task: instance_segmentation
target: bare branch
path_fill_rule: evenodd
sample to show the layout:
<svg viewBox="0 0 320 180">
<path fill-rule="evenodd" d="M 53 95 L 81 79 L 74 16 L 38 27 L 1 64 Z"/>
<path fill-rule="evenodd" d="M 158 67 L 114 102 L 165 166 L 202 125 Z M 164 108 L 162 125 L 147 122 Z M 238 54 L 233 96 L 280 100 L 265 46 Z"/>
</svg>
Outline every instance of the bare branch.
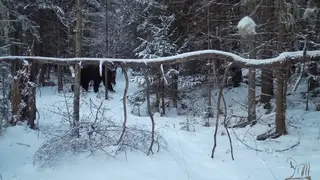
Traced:
<svg viewBox="0 0 320 180">
<path fill-rule="evenodd" d="M 125 88 L 123 96 L 123 100 L 124 116 L 123 129 L 120 137 L 117 144 L 119 145 L 120 141 L 121 142 L 126 131 L 127 115 L 127 105 L 126 107 L 127 94 L 129 86 L 129 80 L 127 70 L 125 66 L 123 64 L 122 69 L 123 73 L 126 81 Z"/>
<path fill-rule="evenodd" d="M 211 155 L 211 158 L 215 158 L 214 157 L 215 150 L 217 146 L 217 134 L 219 122 L 219 118 L 220 114 L 219 112 L 220 110 L 221 102 L 223 94 L 223 91 L 225 84 L 227 76 L 227 73 L 229 69 L 232 65 L 234 63 L 229 63 L 225 69 L 225 70 L 222 82 L 220 85 L 219 95 L 218 96 L 217 111 L 216 120 L 214 136 L 214 144 Z M 233 155 L 232 156 L 233 158 Z"/>
</svg>

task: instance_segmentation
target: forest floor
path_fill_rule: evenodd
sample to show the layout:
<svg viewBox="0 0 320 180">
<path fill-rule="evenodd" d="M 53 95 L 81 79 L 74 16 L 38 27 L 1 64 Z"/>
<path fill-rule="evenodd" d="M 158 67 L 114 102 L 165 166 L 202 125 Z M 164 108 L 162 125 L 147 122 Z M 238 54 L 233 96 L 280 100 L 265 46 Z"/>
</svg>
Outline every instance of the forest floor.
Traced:
<svg viewBox="0 0 320 180">
<path fill-rule="evenodd" d="M 288 96 L 288 107 L 287 114 L 289 134 L 276 139 L 268 139 L 264 141 L 257 141 L 256 136 L 269 130 L 274 127 L 275 111 L 265 115 L 265 110 L 259 106 L 257 112 L 259 119 L 255 126 L 236 129 L 229 129 L 232 141 L 235 161 L 231 160 L 228 136 L 223 133 L 224 129 L 219 128 L 217 149 L 213 160 L 210 156 L 213 145 L 213 139 L 215 119 L 210 120 L 210 127 L 203 127 L 204 119 L 188 116 L 178 116 L 175 109 L 168 110 L 165 116 L 155 115 L 156 129 L 167 141 L 167 149 L 161 148 L 158 153 L 155 145 L 155 153 L 148 156 L 140 151 L 119 152 L 116 156 L 112 157 L 98 151 L 91 155 L 87 152 L 79 153 L 72 156 L 64 156 L 60 162 L 53 166 L 40 167 L 33 163 L 34 155 L 43 142 L 53 136 L 48 136 L 49 131 L 58 130 L 61 125 L 62 118 L 61 113 L 66 109 L 64 95 L 57 93 L 56 87 L 46 87 L 38 89 L 37 105 L 40 117 L 39 126 L 39 131 L 31 130 L 24 124 L 8 128 L 0 137 L 0 180 L 83 180 L 103 180 L 107 179 L 114 180 L 183 180 L 269 180 L 274 179 L 282 180 L 291 176 L 294 171 L 290 164 L 294 167 L 299 164 L 311 163 L 310 176 L 314 179 L 320 179 L 320 113 L 314 111 L 314 106 L 311 101 L 310 111 L 305 111 L 305 99 L 301 99 L 300 89 L 293 95 Z M 103 106 L 109 108 L 108 115 L 121 124 L 123 120 L 123 113 L 122 98 L 125 82 L 122 74 L 118 72 L 117 77 L 116 93 L 110 93 L 111 101 L 103 100 L 103 95 L 98 96 L 92 92 L 87 93 L 81 97 L 82 101 L 90 99 L 98 104 L 103 101 Z M 225 89 L 225 96 L 228 107 L 228 115 L 246 116 L 246 110 L 247 88 L 246 84 L 242 84 L 239 88 Z M 143 125 L 151 130 L 150 118 L 146 114 L 142 106 L 140 117 L 131 113 L 132 107 L 128 105 L 128 125 Z M 187 119 L 191 119 L 191 132 L 181 129 Z M 129 94 L 138 90 L 137 85 L 131 83 L 129 89 Z M 89 107 L 84 107 L 80 110 L 82 115 L 90 112 Z M 201 107 L 202 102 L 198 101 L 196 107 Z M 213 94 L 216 101 L 217 95 L 216 90 Z M 238 121 L 236 117 L 231 121 Z M 293 177 L 300 177 L 300 173 Z"/>
</svg>

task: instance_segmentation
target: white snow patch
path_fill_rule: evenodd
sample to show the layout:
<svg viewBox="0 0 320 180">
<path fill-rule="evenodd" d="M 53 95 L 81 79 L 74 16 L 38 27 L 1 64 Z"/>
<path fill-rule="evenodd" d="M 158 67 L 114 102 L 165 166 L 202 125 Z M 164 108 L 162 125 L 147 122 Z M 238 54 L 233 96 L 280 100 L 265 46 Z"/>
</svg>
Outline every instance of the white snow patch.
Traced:
<svg viewBox="0 0 320 180">
<path fill-rule="evenodd" d="M 74 70 L 73 66 L 69 66 L 69 68 L 71 72 L 72 77 L 75 78 L 75 68 Z"/>
<path fill-rule="evenodd" d="M 306 8 L 303 15 L 303 19 L 306 19 L 304 20 L 308 19 L 312 19 L 316 17 L 317 9 L 316 7 L 311 8 L 309 7 L 307 8 Z"/>
<path fill-rule="evenodd" d="M 244 37 L 252 36 L 253 35 L 257 34 L 256 31 L 256 24 L 253 19 L 248 16 L 243 17 L 240 21 L 239 21 L 237 26 L 239 34 Z"/>
<path fill-rule="evenodd" d="M 103 64 L 103 61 L 100 61 L 99 66 L 99 73 L 102 78 L 102 76 L 103 66 L 102 68 Z"/>
</svg>

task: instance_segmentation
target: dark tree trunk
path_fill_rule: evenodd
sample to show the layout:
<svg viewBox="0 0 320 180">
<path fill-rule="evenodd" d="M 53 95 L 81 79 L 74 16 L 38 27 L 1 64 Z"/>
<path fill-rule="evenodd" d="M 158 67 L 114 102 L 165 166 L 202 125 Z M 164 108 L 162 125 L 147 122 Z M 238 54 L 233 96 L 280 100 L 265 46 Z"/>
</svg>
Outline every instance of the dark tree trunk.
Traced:
<svg viewBox="0 0 320 180">
<path fill-rule="evenodd" d="M 285 92 L 285 87 L 284 89 L 285 83 L 285 73 L 284 69 L 279 69 L 277 73 L 277 84 L 276 103 L 276 136 L 279 136 L 287 134 L 286 124 L 285 120 L 286 120 L 285 112 L 286 114 L 286 107 L 285 102 L 286 104 L 285 97 L 286 99 Z"/>
<path fill-rule="evenodd" d="M 286 65 L 282 65 L 278 68 L 277 73 L 277 83 L 276 104 L 276 118 L 275 122 L 276 126 L 276 132 L 275 132 L 277 137 L 283 135 L 287 134 L 286 123 L 286 102 L 285 87 L 283 86 L 286 86 L 285 82 L 286 69 Z M 281 43 L 286 42 L 286 36 L 285 38 L 286 29 L 285 24 L 280 22 L 280 32 L 279 39 Z M 285 14 L 285 0 L 279 0 L 279 9 L 281 14 Z M 285 46 L 281 44 L 279 45 L 283 48 L 279 48 L 280 50 L 285 51 L 285 48 L 282 47 Z"/>
<path fill-rule="evenodd" d="M 275 11 L 273 6 L 274 2 L 273 0 L 264 0 L 263 3 L 263 7 L 261 13 L 261 24 L 265 24 L 265 27 L 263 27 L 264 31 L 268 33 L 264 35 L 263 34 L 262 39 L 265 43 L 269 41 L 273 38 L 271 34 L 274 30 L 273 23 L 271 23 L 275 21 L 274 13 Z M 262 79 L 261 92 L 261 100 L 260 98 L 261 103 L 268 104 L 274 94 L 273 79 L 273 72 L 271 69 L 265 68 L 266 69 L 262 69 L 262 74 L 261 81 Z M 262 50 L 262 58 L 271 58 L 272 56 L 272 51 L 267 47 L 271 46 L 270 42 L 266 44 L 266 45 Z"/>
<path fill-rule="evenodd" d="M 63 80 L 62 73 L 62 69 L 61 65 L 58 65 L 57 68 L 58 83 L 58 92 L 62 92 L 63 90 Z"/>
<path fill-rule="evenodd" d="M 261 97 L 260 101 L 265 104 L 270 103 L 270 101 L 273 95 L 274 95 L 273 86 L 273 71 L 268 69 L 262 69 L 262 74 L 261 78 L 262 82 L 261 89 Z"/>
</svg>

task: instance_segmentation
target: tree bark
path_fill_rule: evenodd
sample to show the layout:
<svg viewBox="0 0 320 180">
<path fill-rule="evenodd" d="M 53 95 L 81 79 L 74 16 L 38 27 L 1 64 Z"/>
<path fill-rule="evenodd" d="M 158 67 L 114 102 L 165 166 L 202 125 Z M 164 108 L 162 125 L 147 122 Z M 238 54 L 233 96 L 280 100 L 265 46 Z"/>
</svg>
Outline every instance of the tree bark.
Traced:
<svg viewBox="0 0 320 180">
<path fill-rule="evenodd" d="M 16 75 L 13 79 L 12 90 L 11 89 L 12 94 L 11 99 L 12 119 L 11 118 L 10 124 L 15 125 L 18 120 L 19 122 L 20 112 L 20 101 L 21 97 L 19 85 L 20 83 L 20 77 L 19 79 Z"/>
<path fill-rule="evenodd" d="M 161 86 L 161 75 L 158 68 L 155 69 L 157 74 L 156 73 L 157 82 L 155 92 L 156 90 L 156 100 L 155 105 L 156 111 L 160 113 L 160 104 L 161 92 L 160 94 Z"/>
<path fill-rule="evenodd" d="M 102 1 L 101 2 L 101 11 L 104 12 L 105 16 L 105 19 L 103 23 L 103 26 L 105 30 L 105 35 L 104 52 L 103 56 L 106 57 L 107 57 L 111 54 L 109 52 L 109 48 L 108 29 L 108 7 L 108 1 L 110 0 L 104 0 Z M 108 89 L 108 68 L 106 63 L 105 65 L 105 85 L 104 83 L 105 89 L 105 99 L 107 100 L 109 98 Z"/>
<path fill-rule="evenodd" d="M 162 115 L 165 115 L 165 83 L 163 78 L 162 77 L 161 84 L 161 99 L 162 105 L 161 103 L 162 109 Z"/>
<path fill-rule="evenodd" d="M 263 7 L 261 13 L 261 24 L 265 24 L 266 26 L 262 29 L 268 34 L 266 34 L 262 36 L 262 40 L 266 43 L 266 48 L 265 46 L 262 50 L 262 58 L 271 58 L 273 54 L 271 50 L 268 50 L 268 46 L 271 46 L 270 42 L 269 42 L 272 38 L 271 32 L 274 32 L 273 22 L 277 20 L 275 20 L 274 12 L 275 14 L 274 5 L 275 4 L 273 0 L 265 0 L 262 2 Z M 261 87 L 261 95 L 260 102 L 266 104 L 270 103 L 271 98 L 274 94 L 273 81 L 273 70 L 268 68 L 262 68 L 262 74 L 261 78 L 262 82 Z"/>
<path fill-rule="evenodd" d="M 61 65 L 57 65 L 57 70 L 58 86 L 58 91 L 59 93 L 63 91 L 63 78 L 62 67 Z M 57 36 L 57 43 L 56 54 L 59 58 L 60 54 L 59 49 L 61 46 L 61 28 L 59 25 L 58 28 L 56 28 L 58 38 Z"/>
<path fill-rule="evenodd" d="M 150 88 L 151 88 L 148 74 L 145 70 L 144 75 L 146 82 L 147 87 L 146 88 L 146 94 L 147 106 L 148 114 L 150 118 L 152 124 L 151 139 L 150 148 L 149 146 L 148 153 L 147 152 L 148 156 L 151 152 L 153 155 L 153 149 L 155 134 L 155 123 L 151 108 L 150 93 Z"/>
<path fill-rule="evenodd" d="M 7 21 L 5 20 L 10 20 L 10 16 L 9 12 L 5 9 L 3 4 L 1 0 L 0 1 L 0 15 L 4 20 L 5 21 L 0 21 L 0 27 L 3 29 L 0 32 L 3 32 L 3 34 L 0 34 L 4 40 L 4 45 L 9 47 L 5 48 L 3 48 L 2 51 L 4 51 L 4 55 L 10 55 L 10 35 L 9 37 L 10 29 L 10 23 Z"/>
<path fill-rule="evenodd" d="M 254 123 L 254 122 L 256 119 L 256 102 L 255 98 L 256 92 L 256 79 L 255 81 L 256 75 L 256 69 L 252 67 L 249 68 L 248 83 L 248 121 Z M 254 44 L 255 39 L 254 34 L 251 38 L 250 36 L 251 43 L 250 41 L 250 46 L 249 51 L 250 49 L 250 55 L 249 53 L 250 58 L 256 58 L 256 51 L 255 42 Z"/>
<path fill-rule="evenodd" d="M 61 65 L 58 65 L 57 69 L 58 83 L 58 92 L 62 92 L 63 90 L 63 82 L 62 73 L 62 69 Z"/>
<path fill-rule="evenodd" d="M 125 88 L 123 96 L 123 100 L 124 116 L 123 127 L 121 135 L 117 143 L 119 145 L 120 142 L 122 141 L 126 131 L 127 117 L 127 108 L 126 104 L 127 98 L 127 94 L 129 86 L 129 79 L 126 67 L 123 64 L 122 69 L 122 71 L 124 75 L 126 83 L 125 84 Z"/>
<path fill-rule="evenodd" d="M 174 108 L 178 108 L 178 78 L 179 76 L 175 73 L 177 72 L 172 72 L 172 81 L 173 79 L 171 87 L 172 95 L 173 106 Z M 176 70 L 178 70 L 178 66 L 174 66 Z"/>
<path fill-rule="evenodd" d="M 273 80 L 273 70 L 267 69 L 262 69 L 262 73 L 261 78 L 262 82 L 261 89 L 261 97 L 260 102 L 265 104 L 270 103 L 270 101 L 273 95 L 274 95 Z"/>
<path fill-rule="evenodd" d="M 75 64 L 75 78 L 74 89 L 73 116 L 73 126 L 76 127 L 79 125 L 80 115 L 80 92 L 81 72 L 81 68 L 79 62 Z M 81 0 L 77 0 L 76 3 L 76 15 L 77 19 L 76 24 L 76 47 L 75 49 L 76 53 L 76 57 L 81 57 L 81 42 L 82 36 L 81 38 L 82 30 L 82 24 L 81 5 Z M 79 136 L 79 134 L 78 130 L 77 130 L 74 135 Z"/>
<path fill-rule="evenodd" d="M 105 90 L 105 100 L 108 100 L 109 99 L 108 88 L 108 65 L 104 65 L 105 69 L 104 70 L 104 74 L 105 78 L 104 76 L 105 80 L 104 82 Z"/>
<path fill-rule="evenodd" d="M 284 91 L 285 81 L 285 73 L 286 65 L 284 64 L 285 65 L 280 65 L 277 71 L 277 82 L 276 103 L 276 118 L 275 122 L 276 126 L 276 132 L 275 132 L 277 137 L 287 134 L 286 123 L 286 114 L 285 116 L 286 110 L 286 104 L 285 106 L 286 100 L 286 96 Z M 285 36 L 286 28 L 284 22 L 279 21 L 280 29 L 279 39 L 280 43 L 287 42 L 284 40 L 286 40 Z M 285 0 L 279 0 L 279 11 L 282 15 L 285 11 Z M 280 50 L 285 51 L 284 45 L 280 44 Z"/>
<path fill-rule="evenodd" d="M 36 64 L 33 62 L 29 62 L 29 76 L 30 76 L 28 80 L 31 81 L 26 85 L 27 87 L 28 95 L 28 99 L 27 106 L 29 115 L 28 116 L 28 124 L 31 129 L 36 129 L 35 121 L 36 119 L 36 83 L 37 85 L 36 70 L 35 71 Z"/>
<path fill-rule="evenodd" d="M 277 83 L 276 102 L 276 136 L 279 136 L 287 134 L 286 124 L 285 120 L 286 120 L 285 112 L 286 114 L 285 101 L 286 95 L 284 90 L 285 82 L 285 71 L 286 70 L 278 68 L 280 69 L 277 72 Z"/>
<path fill-rule="evenodd" d="M 41 70 L 40 74 L 39 81 L 42 86 L 45 86 L 45 78 L 46 80 L 45 76 L 47 68 L 47 65 L 46 65 L 42 63 L 40 64 L 39 65 Z"/>
</svg>

